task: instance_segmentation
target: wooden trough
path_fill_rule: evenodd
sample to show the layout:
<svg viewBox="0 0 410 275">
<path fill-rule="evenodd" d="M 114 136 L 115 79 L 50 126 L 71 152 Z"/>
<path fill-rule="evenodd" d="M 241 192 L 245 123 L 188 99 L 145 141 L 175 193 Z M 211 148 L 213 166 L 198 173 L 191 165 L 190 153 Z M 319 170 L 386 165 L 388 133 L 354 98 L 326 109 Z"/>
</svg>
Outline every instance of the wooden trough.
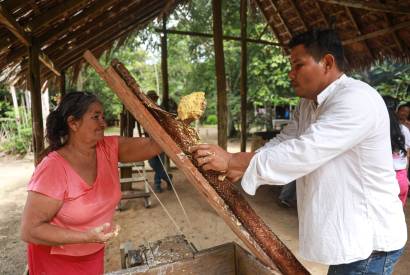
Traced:
<svg viewBox="0 0 410 275">
<path fill-rule="evenodd" d="M 210 275 L 215 274 L 234 275 L 238 274 L 243 275 L 257 275 L 283 274 L 278 272 L 274 272 L 262 264 L 252 255 L 236 243 L 228 243 L 200 251 L 196 251 L 185 239 L 182 235 L 168 237 L 162 240 L 139 246 L 138 249 L 126 256 L 137 253 L 142 260 L 139 265 L 132 267 L 125 266 L 125 269 L 109 273 L 109 275 L 130 275 L 173 274 L 177 275 L 181 274 Z"/>
</svg>

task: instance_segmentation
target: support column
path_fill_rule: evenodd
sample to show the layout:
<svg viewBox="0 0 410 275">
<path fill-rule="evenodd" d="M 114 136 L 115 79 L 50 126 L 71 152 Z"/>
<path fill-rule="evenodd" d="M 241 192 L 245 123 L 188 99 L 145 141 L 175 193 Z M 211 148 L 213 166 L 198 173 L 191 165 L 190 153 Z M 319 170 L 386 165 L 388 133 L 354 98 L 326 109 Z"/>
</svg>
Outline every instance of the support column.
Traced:
<svg viewBox="0 0 410 275">
<path fill-rule="evenodd" d="M 240 84 L 241 110 L 241 142 L 240 146 L 241 152 L 246 152 L 247 132 L 247 57 L 248 59 L 247 52 L 247 40 L 246 42 L 247 34 L 247 4 L 248 0 L 241 0 L 240 7 L 241 36 L 241 51 Z"/>
<path fill-rule="evenodd" d="M 162 81 L 162 105 L 167 112 L 169 109 L 169 92 L 168 71 L 168 60 L 167 39 L 167 34 L 166 25 L 167 19 L 165 15 L 163 18 L 162 24 L 161 43 L 161 59 Z"/>
<path fill-rule="evenodd" d="M 39 46 L 34 42 L 28 47 L 29 55 L 29 70 L 28 81 L 30 89 L 31 97 L 32 123 L 33 147 L 35 165 L 38 162 L 40 154 L 44 149 L 44 133 L 42 116 L 41 95 L 40 75 L 39 56 Z"/>
<path fill-rule="evenodd" d="M 215 61 L 216 74 L 217 88 L 217 106 L 218 128 L 218 145 L 225 149 L 227 148 L 227 126 L 228 122 L 227 109 L 227 100 L 226 81 L 224 63 L 224 57 L 223 42 L 222 31 L 221 0 L 212 0 L 213 20 L 213 37 L 214 41 Z"/>
</svg>

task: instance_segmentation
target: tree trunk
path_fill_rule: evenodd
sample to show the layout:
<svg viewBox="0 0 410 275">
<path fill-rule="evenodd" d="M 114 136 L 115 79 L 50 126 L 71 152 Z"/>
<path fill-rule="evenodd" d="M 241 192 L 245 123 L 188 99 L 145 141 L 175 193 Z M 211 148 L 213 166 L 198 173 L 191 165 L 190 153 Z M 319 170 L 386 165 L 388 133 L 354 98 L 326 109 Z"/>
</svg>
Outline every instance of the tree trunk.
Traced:
<svg viewBox="0 0 410 275">
<path fill-rule="evenodd" d="M 10 86 L 10 92 L 12 96 L 13 105 L 15 116 L 16 124 L 17 126 L 18 136 L 20 136 L 21 124 L 19 109 L 16 93 L 16 90 L 14 86 Z"/>
</svg>

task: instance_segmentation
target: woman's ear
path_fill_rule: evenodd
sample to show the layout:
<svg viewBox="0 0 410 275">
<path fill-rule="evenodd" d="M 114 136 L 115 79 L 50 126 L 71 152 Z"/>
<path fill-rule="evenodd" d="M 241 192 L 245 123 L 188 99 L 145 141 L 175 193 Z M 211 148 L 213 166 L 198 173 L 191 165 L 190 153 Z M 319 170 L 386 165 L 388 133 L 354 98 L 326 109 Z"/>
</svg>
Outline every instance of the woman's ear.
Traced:
<svg viewBox="0 0 410 275">
<path fill-rule="evenodd" d="M 77 131 L 79 125 L 78 124 L 78 120 L 76 120 L 73 116 L 69 116 L 67 119 L 67 124 L 69 128 L 70 129 L 75 132 L 76 131 Z"/>
</svg>

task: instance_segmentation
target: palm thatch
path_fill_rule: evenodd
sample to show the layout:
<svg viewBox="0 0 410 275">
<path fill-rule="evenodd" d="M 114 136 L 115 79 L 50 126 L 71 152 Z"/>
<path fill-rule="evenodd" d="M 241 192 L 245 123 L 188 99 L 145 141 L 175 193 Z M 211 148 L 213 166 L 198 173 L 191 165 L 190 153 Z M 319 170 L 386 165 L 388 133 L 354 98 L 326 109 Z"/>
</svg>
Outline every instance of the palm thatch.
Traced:
<svg viewBox="0 0 410 275">
<path fill-rule="evenodd" d="M 123 42 L 126 37 L 132 32 L 143 28 L 153 20 L 171 12 L 183 0 L 65 0 L 0 0 L 0 69 L 2 80 L 6 80 L 17 85 L 25 84 L 28 67 L 28 47 L 36 44 L 40 48 L 41 74 L 42 81 L 51 78 L 72 66 L 78 70 L 79 65 L 82 61 L 82 54 L 86 49 L 90 49 L 98 56 L 113 46 L 115 41 Z"/>
<path fill-rule="evenodd" d="M 361 0 L 287 0 L 253 0 L 257 5 L 266 19 L 270 27 L 280 44 L 287 45 L 293 35 L 315 28 L 332 28 L 336 30 L 343 42 L 346 57 L 350 69 L 359 69 L 367 67 L 376 61 L 390 59 L 408 63 L 410 59 L 410 0 L 387 0 L 383 1 Z"/>
</svg>

